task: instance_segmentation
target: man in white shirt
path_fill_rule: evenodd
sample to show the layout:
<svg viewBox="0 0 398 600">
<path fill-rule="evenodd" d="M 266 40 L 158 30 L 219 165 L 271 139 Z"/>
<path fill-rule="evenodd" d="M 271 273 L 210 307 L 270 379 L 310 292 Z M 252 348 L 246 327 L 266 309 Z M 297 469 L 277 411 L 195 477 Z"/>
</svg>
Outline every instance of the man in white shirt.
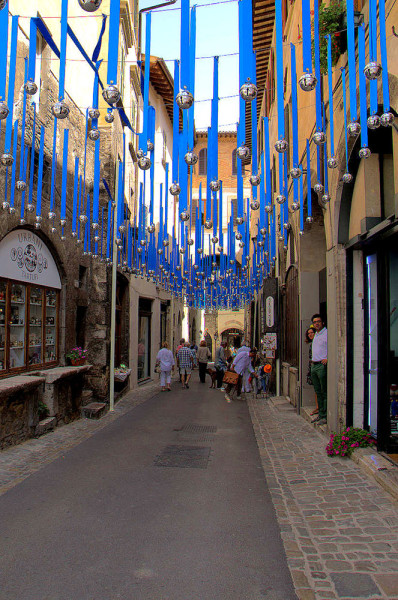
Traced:
<svg viewBox="0 0 398 600">
<path fill-rule="evenodd" d="M 312 344 L 311 377 L 317 397 L 319 410 L 318 416 L 312 422 L 322 425 L 327 423 L 327 329 L 324 325 L 322 318 L 320 314 L 315 314 L 312 318 L 312 323 L 316 331 Z"/>
</svg>

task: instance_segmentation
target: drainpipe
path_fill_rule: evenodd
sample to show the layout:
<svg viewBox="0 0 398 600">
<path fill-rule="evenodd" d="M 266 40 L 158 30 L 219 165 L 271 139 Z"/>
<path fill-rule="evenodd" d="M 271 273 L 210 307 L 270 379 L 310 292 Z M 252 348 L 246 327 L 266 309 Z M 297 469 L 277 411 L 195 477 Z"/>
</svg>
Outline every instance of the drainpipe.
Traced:
<svg viewBox="0 0 398 600">
<path fill-rule="evenodd" d="M 138 39 L 138 58 L 140 61 L 141 57 L 141 43 L 142 21 L 142 13 L 146 12 L 163 7 L 175 4 L 178 0 L 168 0 L 168 1 L 142 9 L 139 12 L 139 16 Z"/>
</svg>

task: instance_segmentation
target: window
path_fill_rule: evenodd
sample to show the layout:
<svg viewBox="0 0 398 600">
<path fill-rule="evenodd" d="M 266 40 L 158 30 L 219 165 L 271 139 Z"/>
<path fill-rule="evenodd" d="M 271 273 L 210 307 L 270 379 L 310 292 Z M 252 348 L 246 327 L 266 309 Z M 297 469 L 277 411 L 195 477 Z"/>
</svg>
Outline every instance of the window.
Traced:
<svg viewBox="0 0 398 600">
<path fill-rule="evenodd" d="M 45 288 L 28 284 L 18 283 L 11 280 L 0 279 L 0 375 L 20 370 L 28 370 L 55 363 L 58 359 L 58 326 L 59 294 L 57 290 Z"/>
<path fill-rule="evenodd" d="M 202 148 L 199 152 L 199 176 L 203 176 L 207 174 L 207 148 Z"/>
<path fill-rule="evenodd" d="M 237 151 L 238 150 L 234 149 L 232 155 L 232 175 L 237 175 Z"/>
</svg>

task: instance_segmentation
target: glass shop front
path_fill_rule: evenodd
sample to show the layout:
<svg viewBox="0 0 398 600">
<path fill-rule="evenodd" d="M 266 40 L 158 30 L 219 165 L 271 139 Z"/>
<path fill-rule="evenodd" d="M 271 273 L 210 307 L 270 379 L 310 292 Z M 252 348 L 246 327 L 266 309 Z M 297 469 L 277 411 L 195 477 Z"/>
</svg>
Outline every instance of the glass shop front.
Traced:
<svg viewBox="0 0 398 600">
<path fill-rule="evenodd" d="M 59 300 L 61 283 L 57 267 L 49 250 L 41 238 L 31 231 L 22 229 L 17 229 L 6 235 L 0 243 L 0 376 L 56 365 L 59 358 Z"/>
</svg>

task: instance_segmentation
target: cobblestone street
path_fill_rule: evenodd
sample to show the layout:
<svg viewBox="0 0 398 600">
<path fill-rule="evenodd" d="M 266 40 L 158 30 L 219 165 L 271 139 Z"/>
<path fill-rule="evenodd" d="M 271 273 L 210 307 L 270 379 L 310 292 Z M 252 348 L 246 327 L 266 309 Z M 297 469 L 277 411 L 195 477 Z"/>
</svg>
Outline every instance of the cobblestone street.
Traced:
<svg viewBox="0 0 398 600">
<path fill-rule="evenodd" d="M 398 599 L 398 505 L 350 459 L 330 458 L 325 453 L 326 438 L 298 416 L 288 402 L 283 399 L 267 401 L 250 399 L 249 404 L 266 479 L 275 506 L 289 564 L 298 597 L 302 600 L 367 599 Z"/>
<path fill-rule="evenodd" d="M 295 591 L 300 600 L 388 600 L 398 600 L 398 506 L 385 491 L 349 459 L 330 458 L 325 454 L 326 437 L 302 419 L 285 399 L 273 398 L 269 400 L 249 398 L 248 404 L 267 484 L 274 506 Z M 67 452 L 117 421 L 121 424 L 128 414 L 134 418 L 135 407 L 154 397 L 159 389 L 152 384 L 125 396 L 116 406 L 115 413 L 109 413 L 99 421 L 80 420 L 42 437 L 0 453 L 0 493 L 4 494 L 28 477 L 59 458 L 67 458 Z M 208 422 L 210 418 L 210 406 L 217 411 L 247 409 L 239 403 L 225 406 L 222 394 L 213 390 L 208 390 L 198 403 L 197 385 L 194 384 L 189 398 L 196 410 L 202 404 L 200 411 L 201 419 Z M 263 598 L 280 598 L 280 595 L 247 595 L 248 600 Z M 207 600 L 216 596 L 203 596 L 200 600 Z M 159 595 L 155 600 L 172 597 Z M 171 399 L 179 392 L 175 387 Z M 231 461 L 227 468 L 234 468 Z M 52 598 L 64 598 L 55 594 Z M 153 598 L 144 594 L 142 598 Z M 30 597 L 22 595 L 21 600 Z"/>
</svg>

